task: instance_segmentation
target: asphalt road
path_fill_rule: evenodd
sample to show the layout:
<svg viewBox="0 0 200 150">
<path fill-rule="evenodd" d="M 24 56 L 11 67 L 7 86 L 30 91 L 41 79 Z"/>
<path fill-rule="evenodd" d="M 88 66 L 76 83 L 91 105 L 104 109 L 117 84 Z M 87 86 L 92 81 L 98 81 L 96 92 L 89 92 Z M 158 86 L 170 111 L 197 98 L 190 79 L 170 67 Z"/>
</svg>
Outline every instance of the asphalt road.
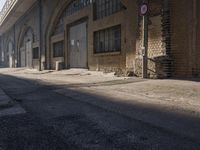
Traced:
<svg viewBox="0 0 200 150">
<path fill-rule="evenodd" d="M 200 150 L 200 144 L 196 141 L 186 137 L 172 133 L 161 128 L 157 128 L 148 124 L 130 118 L 94 105 L 73 99 L 73 97 L 67 97 L 59 94 L 54 91 L 57 87 L 55 86 L 46 86 L 34 81 L 29 81 L 9 76 L 4 76 L 0 75 L 0 86 L 16 103 L 21 105 L 26 111 L 26 113 L 16 115 L 0 117 L 0 150 L 73 150 L 77 149 L 84 150 Z M 78 95 L 82 94 L 77 92 L 74 96 Z"/>
</svg>

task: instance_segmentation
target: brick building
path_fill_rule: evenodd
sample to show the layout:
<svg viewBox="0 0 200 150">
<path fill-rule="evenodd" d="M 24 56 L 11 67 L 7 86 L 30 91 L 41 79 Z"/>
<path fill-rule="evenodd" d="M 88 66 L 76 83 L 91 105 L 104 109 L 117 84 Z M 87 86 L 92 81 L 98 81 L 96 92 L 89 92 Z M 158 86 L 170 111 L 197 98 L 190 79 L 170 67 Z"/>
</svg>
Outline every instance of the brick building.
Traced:
<svg viewBox="0 0 200 150">
<path fill-rule="evenodd" d="M 56 65 L 62 68 L 87 68 L 91 70 L 103 71 L 107 72 L 114 71 L 119 74 L 127 75 L 128 72 L 133 72 L 140 77 L 142 73 L 142 18 L 139 13 L 139 10 L 142 0 L 51 0 L 8 0 L 3 9 L 0 16 L 1 51 L 0 55 L 2 64 L 6 67 L 25 67 L 41 69 L 55 69 Z M 148 39 L 148 76 L 154 78 L 179 77 L 192 77 L 200 76 L 200 46 L 200 13 L 197 12 L 200 7 L 200 2 L 196 0 L 148 0 L 149 4 Z"/>
</svg>

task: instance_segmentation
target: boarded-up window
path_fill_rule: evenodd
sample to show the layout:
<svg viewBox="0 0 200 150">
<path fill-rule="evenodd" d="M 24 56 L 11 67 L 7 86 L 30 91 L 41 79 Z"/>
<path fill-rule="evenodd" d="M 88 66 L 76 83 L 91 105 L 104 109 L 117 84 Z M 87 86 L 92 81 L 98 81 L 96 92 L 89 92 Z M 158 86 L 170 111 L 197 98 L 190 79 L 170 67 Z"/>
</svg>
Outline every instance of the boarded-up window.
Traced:
<svg viewBox="0 0 200 150">
<path fill-rule="evenodd" d="M 39 48 L 37 47 L 35 48 L 33 48 L 33 59 L 39 59 Z"/>
<path fill-rule="evenodd" d="M 53 44 L 53 57 L 63 57 L 64 56 L 63 52 L 64 54 L 64 42 L 62 41 L 58 42 L 57 42 Z"/>
<path fill-rule="evenodd" d="M 93 6 L 95 6 L 95 10 L 94 13 L 95 19 L 101 19 L 105 17 L 113 14 L 125 8 L 121 2 L 120 0 L 94 0 L 95 5 Z"/>
<path fill-rule="evenodd" d="M 98 31 L 94 33 L 95 47 L 95 51 L 93 52 L 98 53 L 115 52 L 122 50 L 121 49 L 121 25 L 117 25 L 119 26 L 116 26 L 102 30 Z"/>
</svg>

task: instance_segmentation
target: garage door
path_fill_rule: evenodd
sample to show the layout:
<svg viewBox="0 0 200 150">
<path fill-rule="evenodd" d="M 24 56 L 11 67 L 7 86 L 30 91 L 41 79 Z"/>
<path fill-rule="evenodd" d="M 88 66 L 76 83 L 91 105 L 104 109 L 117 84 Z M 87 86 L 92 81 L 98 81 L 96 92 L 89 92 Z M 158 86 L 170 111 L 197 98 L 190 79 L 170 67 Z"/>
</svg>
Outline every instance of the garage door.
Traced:
<svg viewBox="0 0 200 150">
<path fill-rule="evenodd" d="M 26 67 L 31 68 L 32 68 L 32 43 L 33 42 L 29 41 L 27 42 L 26 43 Z"/>
<path fill-rule="evenodd" d="M 20 49 L 20 66 L 22 67 L 26 67 L 26 57 L 25 48 L 23 47 L 21 48 Z"/>
<path fill-rule="evenodd" d="M 69 34 L 69 38 L 70 44 L 69 42 L 70 63 L 70 67 L 73 68 L 87 68 L 87 23 L 85 22 L 78 24 L 71 27 L 70 26 Z"/>
</svg>

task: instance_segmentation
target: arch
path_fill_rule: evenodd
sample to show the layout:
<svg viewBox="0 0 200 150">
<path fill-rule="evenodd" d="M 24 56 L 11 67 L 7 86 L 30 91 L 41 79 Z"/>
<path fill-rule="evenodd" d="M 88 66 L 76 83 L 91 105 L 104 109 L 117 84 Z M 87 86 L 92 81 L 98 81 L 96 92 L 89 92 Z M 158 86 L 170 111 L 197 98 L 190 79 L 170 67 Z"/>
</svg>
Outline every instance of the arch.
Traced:
<svg viewBox="0 0 200 150">
<path fill-rule="evenodd" d="M 51 37 L 53 33 L 53 31 L 56 25 L 55 22 L 57 22 L 59 19 L 59 17 L 62 13 L 65 8 L 72 0 L 60 0 L 59 2 L 58 0 L 56 7 L 51 16 L 49 20 L 48 25 L 45 32 L 45 58 L 46 56 L 45 60 L 47 69 L 50 69 L 51 65 L 50 66 L 51 58 L 51 52 L 50 52 L 51 47 L 50 40 L 51 42 Z"/>
<path fill-rule="evenodd" d="M 67 16 L 72 15 L 70 14 L 74 13 L 82 8 L 87 6 L 92 3 L 93 3 L 93 0 L 63 0 L 58 2 L 56 6 L 57 6 L 53 12 L 49 20 L 48 26 L 47 26 L 45 34 L 45 41 L 46 58 L 47 68 L 50 69 L 51 59 L 51 46 L 50 42 L 51 40 L 51 36 L 53 35 L 57 25 L 58 25 L 61 18 Z M 77 9 L 72 10 L 72 12 L 68 11 L 70 10 L 77 5 L 78 5 Z M 64 29 L 64 26 L 63 27 Z"/>
<path fill-rule="evenodd" d="M 26 39 L 24 39 L 27 35 L 30 39 L 31 40 L 34 42 L 35 41 L 34 32 L 33 28 L 30 26 L 28 26 L 24 25 L 21 30 L 18 41 L 18 50 L 20 47 L 20 45 L 21 47 L 24 41 L 22 41 Z"/>
<path fill-rule="evenodd" d="M 55 32 L 54 32 L 57 27 L 58 34 L 60 31 L 59 26 L 60 28 L 60 25 L 63 30 L 61 30 L 64 35 L 65 35 L 64 40 L 66 40 L 67 34 L 66 32 L 65 34 L 65 28 L 62 18 L 73 15 L 73 14 L 86 7 L 94 3 L 94 2 L 98 2 L 95 0 L 61 0 L 57 3 L 56 7 L 51 16 L 48 23 L 45 34 L 45 53 L 46 59 L 45 57 L 46 64 L 48 69 L 51 69 L 53 65 L 52 66 L 52 62 L 55 60 L 52 60 L 52 49 L 51 36 L 53 36 Z M 121 5 L 119 10 L 127 8 L 123 5 L 125 3 L 127 6 L 127 0 L 123 0 L 123 4 L 121 1 L 122 0 L 115 0 Z M 65 65 L 69 66 L 68 65 L 68 59 L 66 58 L 69 53 L 69 52 L 65 53 L 64 55 L 64 59 Z M 67 41 L 64 41 L 64 43 L 65 49 L 67 45 Z M 114 11 L 113 13 L 115 13 Z M 66 52 L 66 50 L 64 51 Z M 77 20 L 78 22 L 78 19 Z"/>
<path fill-rule="evenodd" d="M 15 66 L 14 63 L 14 44 L 13 39 L 12 41 L 10 37 L 9 36 L 6 40 L 4 47 L 3 53 L 4 57 L 3 55 L 4 59 L 4 62 L 6 67 L 13 68 Z"/>
<path fill-rule="evenodd" d="M 46 31 L 48 31 L 50 28 L 50 33 L 53 34 L 54 30 L 55 30 L 57 25 L 59 25 L 60 22 L 62 22 L 63 17 L 72 15 L 72 14 L 89 5 L 92 3 L 93 3 L 94 0 L 67 0 L 69 1 L 65 0 L 63 1 L 58 3 L 56 8 L 53 13 L 52 17 L 50 18 L 49 25 Z"/>
<path fill-rule="evenodd" d="M 18 43 L 17 47 L 18 53 L 18 67 L 27 67 L 32 68 L 32 44 L 35 40 L 33 27 L 24 25 L 21 30 L 18 41 L 17 43 Z"/>
</svg>

